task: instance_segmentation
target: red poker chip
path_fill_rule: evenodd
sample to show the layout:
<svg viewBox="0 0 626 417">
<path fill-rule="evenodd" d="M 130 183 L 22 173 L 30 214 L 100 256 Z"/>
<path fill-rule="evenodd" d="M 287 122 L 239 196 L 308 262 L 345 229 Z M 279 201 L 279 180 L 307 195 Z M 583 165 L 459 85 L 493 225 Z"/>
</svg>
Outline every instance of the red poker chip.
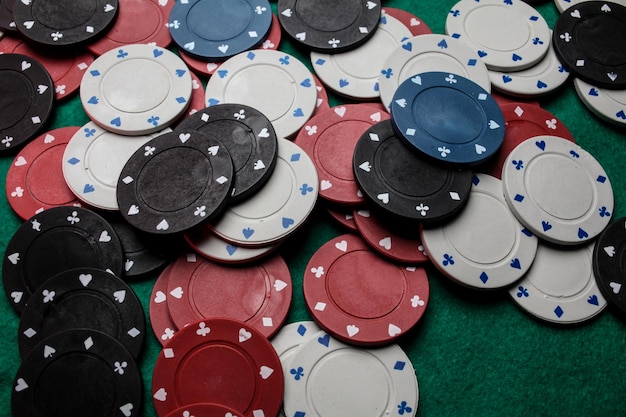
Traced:
<svg viewBox="0 0 626 417">
<path fill-rule="evenodd" d="M 191 70 L 199 74 L 211 76 L 214 75 L 221 65 L 221 62 L 206 62 L 186 54 L 185 52 L 179 49 L 180 56 Z M 271 26 L 268 35 L 258 49 L 277 50 L 281 40 L 282 34 L 280 25 L 277 18 L 273 13 Z"/>
<path fill-rule="evenodd" d="M 0 53 L 13 53 L 26 55 L 40 62 L 48 72 L 54 83 L 56 96 L 56 100 L 62 100 L 78 90 L 84 73 L 94 60 L 94 58 L 91 54 L 72 49 L 65 51 L 59 51 L 55 50 L 53 53 L 32 47 L 29 44 L 18 38 L 5 37 L 0 40 Z"/>
<path fill-rule="evenodd" d="M 324 86 L 322 82 L 316 76 L 312 74 L 316 85 L 317 95 L 316 110 L 315 108 L 314 116 L 318 112 L 322 112 L 326 110 L 330 109 L 329 99 L 327 91 Z"/>
<path fill-rule="evenodd" d="M 365 209 L 354 211 L 354 221 L 360 235 L 371 248 L 392 261 L 407 264 L 417 264 L 429 261 L 421 241 L 419 231 L 419 227 L 414 227 L 414 231 L 408 224 L 394 224 L 390 221 L 386 221 L 375 212 Z"/>
<path fill-rule="evenodd" d="M 155 336 L 161 345 L 165 346 L 178 330 L 170 315 L 167 302 L 167 287 L 173 264 L 170 264 L 163 270 L 155 282 L 152 290 L 149 307 L 149 313 L 151 326 Z"/>
<path fill-rule="evenodd" d="M 316 167 L 319 179 L 319 196 L 333 203 L 348 205 L 355 205 L 364 204 L 365 200 L 360 191 L 354 175 L 352 164 L 353 155 L 356 144 L 363 133 L 373 125 L 390 118 L 389 114 L 383 110 L 382 105 L 368 104 L 347 104 L 330 108 L 313 116 L 299 132 L 294 142 L 298 145 L 309 155 Z"/>
<path fill-rule="evenodd" d="M 425 34 L 432 34 L 432 31 L 425 22 L 418 17 L 407 11 L 401 9 L 386 7 L 382 8 L 383 14 L 390 15 L 398 20 L 407 27 L 414 36 Z"/>
<path fill-rule="evenodd" d="M 68 142 L 80 128 L 75 126 L 71 126 L 53 130 L 43 134 L 31 141 L 17 154 L 9 168 L 7 173 L 5 190 L 9 204 L 18 216 L 25 220 L 46 209 L 59 206 L 81 206 L 80 202 L 67 185 L 62 172 L 62 163 L 64 151 Z"/>
<path fill-rule="evenodd" d="M 372 251 L 360 237 L 349 233 L 335 238 L 321 246 L 308 263 L 304 273 L 303 282 L 304 297 L 309 310 L 317 323 L 338 339 L 354 345 L 379 345 L 392 342 L 410 330 L 422 317 L 429 299 L 429 286 L 425 269 L 416 267 L 403 267 L 387 261 Z"/>
<path fill-rule="evenodd" d="M 328 207 L 327 211 L 333 220 L 350 231 L 354 232 L 358 232 L 358 230 L 354 218 L 354 211 L 352 208 Z"/>
<path fill-rule="evenodd" d="M 219 404 L 207 403 L 198 403 L 185 406 L 173 411 L 164 417 L 243 417 L 243 415 L 232 409 Z"/>
<path fill-rule="evenodd" d="M 189 102 L 189 106 L 186 111 L 188 116 L 189 116 L 206 107 L 205 102 L 205 92 L 203 84 L 195 73 L 191 72 L 190 73 L 192 80 L 192 93 L 191 98 Z"/>
<path fill-rule="evenodd" d="M 100 39 L 86 46 L 88 50 L 99 57 L 110 50 L 132 44 L 152 44 L 164 48 L 168 46 L 172 41 L 167 24 L 170 12 L 175 2 L 174 0 L 119 0 L 118 13 L 113 25 Z"/>
<path fill-rule="evenodd" d="M 172 319 L 177 328 L 181 329 L 189 323 L 202 319 L 222 317 L 241 321 L 254 328 L 266 337 L 270 337 L 278 331 L 286 318 L 292 298 L 292 285 L 290 272 L 286 263 L 280 256 L 273 256 L 261 262 L 238 266 L 230 266 L 210 261 L 193 253 L 181 256 L 173 265 L 167 285 L 167 305 Z"/>
<path fill-rule="evenodd" d="M 153 402 L 157 415 L 164 416 L 183 406 L 203 402 L 217 403 L 233 409 L 246 417 L 269 416 L 276 416 L 281 408 L 284 390 L 284 378 L 280 359 L 268 339 L 252 327 L 235 320 L 225 319 L 210 319 L 193 323 L 178 331 L 159 355 L 155 364 L 152 380 L 152 392 Z"/>
<path fill-rule="evenodd" d="M 568 140 L 574 142 L 574 138 L 566 126 L 550 112 L 540 107 L 530 104 L 518 102 L 501 105 L 501 109 L 504 116 L 506 126 L 504 139 L 502 145 L 493 157 L 486 163 L 479 167 L 479 172 L 485 173 L 500 179 L 503 167 L 507 157 L 512 150 L 523 141 L 533 137 L 546 135 L 553 136 L 557 136 Z"/>
</svg>

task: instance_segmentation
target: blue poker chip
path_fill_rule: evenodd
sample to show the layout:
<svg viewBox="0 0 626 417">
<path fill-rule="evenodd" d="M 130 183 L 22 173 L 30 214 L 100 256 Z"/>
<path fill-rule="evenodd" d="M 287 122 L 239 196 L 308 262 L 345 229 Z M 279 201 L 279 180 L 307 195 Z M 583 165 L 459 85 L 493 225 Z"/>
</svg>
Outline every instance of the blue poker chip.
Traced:
<svg viewBox="0 0 626 417">
<path fill-rule="evenodd" d="M 391 104 L 392 122 L 399 136 L 420 152 L 438 160 L 452 164 L 475 165 L 488 159 L 497 152 L 504 139 L 505 123 L 503 115 L 498 105 L 488 92 L 472 81 L 459 75 L 442 72 L 425 72 L 414 76 L 401 83 L 395 93 Z"/>
<path fill-rule="evenodd" d="M 220 62 L 239 53 L 256 47 L 261 44 L 269 32 L 272 21 L 272 13 L 270 4 L 268 0 L 190 0 L 176 2 L 171 11 L 168 24 L 172 38 L 176 45 L 187 54 L 207 61 Z"/>
</svg>

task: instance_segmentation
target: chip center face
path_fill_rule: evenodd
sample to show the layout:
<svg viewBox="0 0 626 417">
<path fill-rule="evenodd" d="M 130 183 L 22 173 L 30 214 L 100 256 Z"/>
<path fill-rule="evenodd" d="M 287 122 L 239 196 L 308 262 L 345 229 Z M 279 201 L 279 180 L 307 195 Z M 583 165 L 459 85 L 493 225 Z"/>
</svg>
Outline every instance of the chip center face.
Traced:
<svg viewBox="0 0 626 417">
<path fill-rule="evenodd" d="M 417 96 L 413 102 L 412 111 L 416 121 L 430 136 L 443 142 L 458 145 L 471 142 L 482 132 L 485 122 L 484 113 L 475 100 L 463 92 L 452 88 L 442 87 L 427 88 Z"/>
<path fill-rule="evenodd" d="M 522 48 L 530 41 L 532 34 L 531 28 L 524 15 L 515 9 L 511 9 L 506 6 L 491 5 L 478 8 L 470 12 L 464 22 L 466 32 L 474 42 L 488 49 L 501 52 L 514 51 Z"/>
<path fill-rule="evenodd" d="M 165 68 L 155 61 L 138 58 L 123 61 L 111 68 L 103 77 L 101 85 L 101 91 L 109 105 L 121 112 L 128 113 L 139 113 L 149 111 L 155 108 L 165 101 L 171 89 L 170 78 Z"/>
<path fill-rule="evenodd" d="M 50 175 L 50 166 L 58 163 L 63 160 L 64 146 L 54 146 L 38 156 L 32 163 L 28 171 L 27 184 L 27 188 L 34 199 L 38 201 L 46 204 L 55 206 L 60 205 L 66 205 L 75 200 L 76 198 L 68 187 L 62 175 Z"/>
<path fill-rule="evenodd" d="M 190 9 L 186 19 L 188 28 L 197 36 L 202 39 L 209 41 L 216 41 L 229 40 L 238 36 L 245 32 L 253 19 L 253 11 L 248 1 L 242 0 L 205 0 L 196 2 Z"/>
<path fill-rule="evenodd" d="M 53 30 L 65 30 L 84 26 L 92 17 L 96 13 L 98 6 L 98 0 L 83 0 L 79 1 L 71 0 L 38 0 L 32 2 L 32 7 L 31 11 L 33 16 L 42 25 Z"/>
<path fill-rule="evenodd" d="M 532 160 L 526 168 L 525 176 L 526 188 L 532 200 L 545 212 L 562 220 L 573 220 L 581 218 L 592 209 L 596 193 L 586 170 L 567 157 L 560 155 L 550 154 Z"/>
<path fill-rule="evenodd" d="M 154 33 L 158 31 L 159 27 L 159 23 L 163 24 L 157 3 L 153 1 L 137 2 L 141 7 L 128 7 L 123 10 L 124 14 L 124 18 L 118 18 L 114 26 L 107 32 L 105 36 L 110 39 L 121 44 L 134 43 L 140 43 Z"/>
<path fill-rule="evenodd" d="M 626 66 L 626 52 L 624 51 L 623 42 L 626 37 L 626 23 L 615 16 L 611 15 L 598 15 L 589 17 L 575 26 L 575 32 L 574 37 L 580 50 L 581 55 L 599 64 L 609 67 Z M 609 18 L 612 22 L 608 22 Z"/>
<path fill-rule="evenodd" d="M 295 8 L 296 13 L 301 21 L 307 26 L 315 30 L 322 32 L 335 32 L 340 31 L 349 27 L 357 20 L 361 13 L 362 7 L 362 0 L 344 0 L 340 1 L 334 0 L 297 0 Z"/>
<path fill-rule="evenodd" d="M 310 408 L 316 410 L 316 415 L 328 417 L 335 417 L 377 415 L 383 416 L 393 414 L 388 411 L 389 403 L 389 375 L 379 360 L 374 359 L 371 354 L 361 352 L 355 349 L 341 349 L 325 355 L 323 359 L 316 364 L 310 372 L 307 382 L 307 389 L 312 403 Z"/>
<path fill-rule="evenodd" d="M 28 112 L 34 92 L 29 81 L 22 75 L 13 71 L 0 71 L 0 109 L 2 109 L 2 114 L 0 130 L 8 129 L 23 119 Z M 26 94 L 23 92 L 29 92 Z"/>
</svg>

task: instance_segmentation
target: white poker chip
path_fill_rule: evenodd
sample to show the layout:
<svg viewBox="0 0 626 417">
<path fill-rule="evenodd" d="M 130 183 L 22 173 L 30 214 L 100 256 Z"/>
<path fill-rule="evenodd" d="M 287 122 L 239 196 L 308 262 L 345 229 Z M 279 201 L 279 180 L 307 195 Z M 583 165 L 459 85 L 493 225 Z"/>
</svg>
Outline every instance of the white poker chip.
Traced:
<svg viewBox="0 0 626 417">
<path fill-rule="evenodd" d="M 318 194 L 318 178 L 316 168 L 309 156 L 297 144 L 285 139 L 278 139 L 278 156 L 274 171 L 266 184 L 254 195 L 238 204 L 229 206 L 216 222 L 209 225 L 215 234 L 227 241 L 244 247 L 272 245 L 287 237 L 306 221 L 315 206 Z"/>
<path fill-rule="evenodd" d="M 516 219 L 510 210 L 502 194 L 502 185 L 500 179 L 484 174 L 475 174 L 469 201 L 459 216 L 449 222 L 437 227 L 421 229 L 421 239 L 430 259 L 443 274 L 464 285 L 480 289 L 494 289 L 507 287 L 522 277 L 532 265 L 537 248 L 538 239 Z"/>
<path fill-rule="evenodd" d="M 554 0 L 554 3 L 559 12 L 561 13 L 570 7 L 582 3 L 589 1 L 593 1 L 591 0 Z M 626 0 L 611 0 L 611 3 L 615 3 L 624 6 L 626 6 Z"/>
<path fill-rule="evenodd" d="M 545 95 L 554 91 L 563 85 L 569 77 L 570 73 L 561 63 L 555 53 L 551 44 L 548 51 L 542 60 L 533 66 L 524 70 L 512 72 L 489 71 L 489 77 L 494 89 L 514 96 L 527 97 L 537 97 Z"/>
<path fill-rule="evenodd" d="M 206 258 L 220 263 L 231 264 L 241 264 L 258 260 L 274 252 L 280 246 L 280 242 L 274 245 L 254 248 L 252 247 L 242 247 L 227 241 L 214 234 L 209 228 L 204 226 L 195 228 L 184 235 L 185 239 L 195 252 Z"/>
<path fill-rule="evenodd" d="M 518 71 L 531 67 L 540 61 L 547 53 L 550 43 L 550 30 L 548 24 L 539 12 L 531 6 L 520 0 L 482 0 L 478 2 L 474 0 L 461 0 L 452 7 L 447 17 L 445 28 L 447 34 L 468 44 L 477 52 L 489 69 L 499 71 Z"/>
<path fill-rule="evenodd" d="M 328 88 L 341 95 L 357 99 L 374 99 L 380 96 L 378 79 L 383 65 L 390 53 L 405 40 L 413 36 L 409 29 L 400 21 L 390 15 L 382 15 L 377 30 L 370 40 L 359 47 L 348 52 L 335 54 L 324 54 L 316 52 L 311 52 L 310 58 L 315 72 L 320 79 Z"/>
<path fill-rule="evenodd" d="M 188 107 L 192 89 L 192 79 L 186 64 L 176 55 L 168 50 L 156 46 L 133 44 L 114 49 L 98 57 L 87 69 L 82 79 L 80 89 L 80 99 L 85 111 L 93 122 L 112 132 L 127 135 L 142 135 L 160 131 L 175 121 Z"/>
<path fill-rule="evenodd" d="M 510 296 L 520 307 L 535 317 L 554 323 L 563 323 L 576 324 L 590 319 L 601 313 L 608 304 L 598 288 L 593 271 L 592 262 L 593 243 L 577 247 L 560 247 L 539 243 L 534 263 L 524 278 L 509 289 Z"/>
<path fill-rule="evenodd" d="M 117 185 L 121 171 L 128 160 L 138 149 L 152 139 L 172 129 L 166 128 L 162 131 L 150 135 L 130 136 L 125 136 L 110 132 L 100 127 L 93 122 L 89 122 L 78 130 L 67 144 L 64 152 L 62 169 L 65 180 L 68 186 L 79 199 L 91 206 L 106 210 L 114 211 L 119 209 L 116 195 Z"/>
<path fill-rule="evenodd" d="M 449 36 L 436 34 L 424 34 L 406 40 L 392 51 L 382 66 L 379 77 L 379 85 L 381 100 L 385 107 L 389 108 L 396 90 L 401 83 L 417 74 L 434 71 L 460 75 L 479 85 L 487 92 L 491 92 L 491 84 L 486 66 L 472 49 L 464 43 Z"/>
<path fill-rule="evenodd" d="M 235 103 L 244 104 L 259 110 L 272 122 L 278 136 L 288 138 L 298 132 L 315 111 L 317 100 L 316 84 L 312 74 L 299 59 L 280 51 L 270 50 L 253 50 L 238 54 L 224 62 L 207 83 L 205 94 L 207 107 L 222 103 Z"/>
<path fill-rule="evenodd" d="M 502 173 L 503 189 L 507 203 L 516 217 L 538 237 L 557 244 L 566 245 L 580 244 L 591 240 L 603 231 L 610 221 L 614 206 L 614 198 L 611 183 L 604 169 L 594 157 L 575 143 L 557 136 L 536 136 L 521 143 L 510 153 L 505 162 Z"/>
<path fill-rule="evenodd" d="M 313 338 L 301 345 L 291 360 L 289 368 L 285 370 L 285 379 L 284 411 L 287 416 L 325 417 L 330 416 L 414 416 L 417 412 L 419 392 L 417 379 L 412 363 L 404 351 L 397 345 L 393 344 L 382 348 L 370 349 L 359 348 L 347 345 L 331 337 L 326 332 L 320 332 Z"/>
<path fill-rule="evenodd" d="M 609 122 L 622 126 L 626 126 L 626 90 L 612 90 L 596 87 L 588 83 L 577 78 L 574 78 L 574 86 L 580 100 L 585 104 L 588 109 L 599 117 Z"/>
</svg>

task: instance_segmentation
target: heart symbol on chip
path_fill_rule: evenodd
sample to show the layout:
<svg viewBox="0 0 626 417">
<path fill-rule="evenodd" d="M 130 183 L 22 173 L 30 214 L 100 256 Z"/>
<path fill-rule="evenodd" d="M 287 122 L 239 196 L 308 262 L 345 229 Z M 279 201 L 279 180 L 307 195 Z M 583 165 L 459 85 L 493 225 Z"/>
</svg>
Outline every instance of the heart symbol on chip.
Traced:
<svg viewBox="0 0 626 417">
<path fill-rule="evenodd" d="M 339 86 L 340 88 L 344 88 L 346 87 L 350 84 L 348 80 L 344 79 L 340 79 L 339 82 Z"/>
<path fill-rule="evenodd" d="M 79 280 L 84 287 L 87 287 L 93 278 L 91 274 L 80 274 L 79 276 Z"/>
<path fill-rule="evenodd" d="M 112 119 L 110 122 L 110 124 L 114 126 L 119 127 L 121 126 L 121 121 L 120 117 L 119 117 Z"/>
<path fill-rule="evenodd" d="M 283 217 L 282 222 L 282 227 L 285 229 L 289 228 L 290 226 L 294 224 L 294 220 L 290 218 Z"/>
<path fill-rule="evenodd" d="M 10 296 L 14 303 L 15 304 L 19 304 L 21 301 L 23 296 L 23 292 L 19 292 L 15 291 L 16 292 L 11 292 Z"/>
<path fill-rule="evenodd" d="M 131 403 L 127 403 L 119 408 L 122 413 L 127 417 L 131 417 L 133 408 L 133 406 Z"/>
<path fill-rule="evenodd" d="M 620 110 L 620 111 L 616 113 L 616 116 L 624 120 L 626 120 L 626 112 L 625 114 L 624 110 Z"/>
<path fill-rule="evenodd" d="M 535 144 L 537 147 L 543 151 L 545 150 L 546 142 L 542 140 L 543 141 L 536 141 Z"/>
<path fill-rule="evenodd" d="M 259 138 L 268 138 L 270 136 L 269 132 L 267 128 L 263 128 L 259 134 L 258 135 Z"/>
<path fill-rule="evenodd" d="M 323 335 L 325 336 L 321 336 L 317 339 L 318 343 L 326 347 L 329 347 L 330 340 L 330 336 L 327 334 Z"/>
<path fill-rule="evenodd" d="M 266 380 L 267 379 L 272 375 L 274 371 L 272 368 L 265 366 L 261 366 L 259 373 L 262 379 Z"/>
<path fill-rule="evenodd" d="M 488 55 L 487 52 L 483 51 L 484 50 L 481 50 L 477 51 L 478 55 L 482 58 Z"/>
<path fill-rule="evenodd" d="M 164 388 L 159 388 L 161 389 L 157 390 L 153 396 L 153 398 L 157 400 L 162 402 L 166 401 L 167 397 L 167 393 Z"/>
<path fill-rule="evenodd" d="M 21 66 L 22 71 L 24 71 L 30 68 L 32 64 L 27 61 L 22 61 Z"/>
<path fill-rule="evenodd" d="M 347 333 L 349 337 L 352 337 L 359 333 L 360 329 L 355 325 L 348 325 L 346 328 Z"/>
<path fill-rule="evenodd" d="M 332 187 L 332 183 L 330 181 L 326 180 L 322 180 L 320 184 L 320 189 L 323 191 L 330 189 Z"/>
<path fill-rule="evenodd" d="M 18 378 L 17 381 L 15 388 L 16 393 L 17 392 L 20 392 L 30 387 L 28 385 L 26 382 L 23 378 Z"/>
<path fill-rule="evenodd" d="M 581 14 L 579 10 L 577 9 L 573 11 L 569 14 L 573 17 L 576 18 L 580 18 L 581 16 Z"/>
<path fill-rule="evenodd" d="M 538 80 L 536 85 L 538 89 L 540 89 L 547 88 L 548 86 L 547 84 L 540 80 Z"/>
<path fill-rule="evenodd" d="M 510 82 L 512 81 L 512 77 L 511 77 L 507 75 L 503 75 L 502 78 L 503 82 L 506 83 Z"/>
<path fill-rule="evenodd" d="M 211 73 L 211 74 L 215 72 L 215 70 L 219 67 L 217 64 L 213 63 L 207 63 L 206 66 L 207 72 Z"/>
<path fill-rule="evenodd" d="M 523 59 L 522 57 L 514 53 L 512 56 L 512 60 L 515 62 L 520 61 Z"/>
<path fill-rule="evenodd" d="M 377 199 L 381 201 L 382 203 L 387 204 L 389 203 L 389 194 L 387 193 L 383 193 L 378 195 L 377 194 Z"/>
<path fill-rule="evenodd" d="M 388 250 L 390 250 L 392 246 L 391 239 L 391 237 L 385 237 L 379 241 L 379 245 L 385 249 Z"/>
<path fill-rule="evenodd" d="M 622 284 L 615 282 L 610 282 L 609 285 L 612 289 L 613 293 L 618 294 L 619 294 L 621 290 Z"/>
<path fill-rule="evenodd" d="M 415 76 L 411 78 L 411 80 L 414 84 L 418 85 L 422 85 L 422 81 L 421 76 Z"/>
<path fill-rule="evenodd" d="M 125 301 L 126 291 L 124 290 L 120 290 L 113 293 L 114 299 L 116 301 L 121 304 L 122 303 Z"/>
<path fill-rule="evenodd" d="M 179 139 L 183 144 L 190 139 L 191 136 L 190 133 L 182 133 L 180 134 L 179 135 Z"/>
<path fill-rule="evenodd" d="M 164 231 L 169 229 L 169 223 L 164 219 L 162 219 L 156 226 L 156 230 L 159 231 Z"/>
<path fill-rule="evenodd" d="M 370 115 L 370 120 L 371 120 L 376 123 L 381 121 L 381 117 L 382 117 L 380 112 L 377 112 Z"/>
<path fill-rule="evenodd" d="M 418 26 L 422 23 L 420 21 L 415 18 L 411 18 L 410 22 L 410 26 Z"/>
<path fill-rule="evenodd" d="M 14 164 L 16 167 L 23 166 L 27 164 L 27 160 L 22 156 L 18 156 L 20 157 L 17 157 L 14 163 Z"/>
<path fill-rule="evenodd" d="M 302 86 L 306 88 L 310 88 L 312 86 L 312 82 L 310 78 L 306 78 L 299 84 Z"/>
<path fill-rule="evenodd" d="M 587 232 L 581 228 L 578 229 L 578 234 L 577 234 L 580 239 L 584 239 L 588 237 L 589 236 Z"/>
<path fill-rule="evenodd" d="M 44 348 L 43 354 L 44 358 L 50 358 L 56 351 L 54 348 L 48 345 L 45 345 Z"/>
<path fill-rule="evenodd" d="M 344 106 L 340 107 L 336 107 L 334 110 L 334 111 L 338 116 L 343 117 L 345 115 L 346 111 L 346 107 L 342 107 Z"/>
<path fill-rule="evenodd" d="M 388 333 L 390 337 L 393 337 L 401 333 L 403 331 L 399 327 L 393 324 L 389 324 L 388 329 Z"/>
<path fill-rule="evenodd" d="M 252 337 L 252 333 L 248 331 L 244 328 L 240 328 L 239 333 L 239 342 L 242 343 L 248 340 Z"/>
<path fill-rule="evenodd" d="M 343 240 L 342 241 L 335 243 L 335 248 L 343 252 L 346 252 L 347 250 L 347 241 Z"/>
<path fill-rule="evenodd" d="M 154 302 L 158 304 L 165 302 L 167 299 L 166 294 L 161 291 L 157 291 L 155 295 Z"/>
<path fill-rule="evenodd" d="M 296 34 L 296 38 L 301 41 L 305 41 L 306 39 L 306 32 L 301 32 Z"/>
<path fill-rule="evenodd" d="M 99 238 L 99 242 L 107 243 L 111 241 L 111 235 L 105 230 L 106 231 L 102 231 Z"/>
<path fill-rule="evenodd" d="M 412 51 L 412 44 L 411 42 L 407 42 L 407 43 L 402 45 L 402 48 L 410 52 Z"/>
</svg>

